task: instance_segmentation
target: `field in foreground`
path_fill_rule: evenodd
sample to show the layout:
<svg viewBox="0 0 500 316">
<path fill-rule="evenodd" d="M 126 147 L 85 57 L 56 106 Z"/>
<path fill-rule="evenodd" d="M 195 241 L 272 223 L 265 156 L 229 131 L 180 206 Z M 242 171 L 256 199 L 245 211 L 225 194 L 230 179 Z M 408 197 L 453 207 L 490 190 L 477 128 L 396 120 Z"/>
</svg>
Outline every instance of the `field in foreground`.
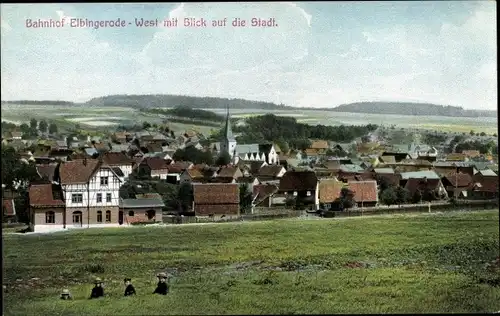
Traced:
<svg viewBox="0 0 500 316">
<path fill-rule="evenodd" d="M 500 310 L 499 274 L 489 265 L 498 257 L 499 241 L 499 211 L 483 211 L 367 218 L 355 218 L 324 220 L 287 220 L 200 225 L 92 229 L 43 235 L 3 235 L 4 265 L 4 315 L 111 315 L 220 314 L 383 313 L 472 312 L 490 312 Z M 155 284 L 155 273 L 165 270 L 171 274 L 171 293 L 165 297 L 151 295 Z M 104 279 L 108 297 L 101 300 L 87 300 L 95 275 Z M 136 297 L 124 298 L 122 281 L 125 276 L 131 277 L 138 293 Z M 59 301 L 58 295 L 65 286 L 74 294 L 75 301 Z"/>
</svg>

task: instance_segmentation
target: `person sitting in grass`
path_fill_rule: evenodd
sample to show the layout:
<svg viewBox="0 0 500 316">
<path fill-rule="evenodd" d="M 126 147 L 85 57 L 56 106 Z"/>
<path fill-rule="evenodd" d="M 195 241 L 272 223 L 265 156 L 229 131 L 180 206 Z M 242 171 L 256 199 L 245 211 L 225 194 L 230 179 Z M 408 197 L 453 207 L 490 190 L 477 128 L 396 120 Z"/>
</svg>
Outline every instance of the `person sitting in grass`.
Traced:
<svg viewBox="0 0 500 316">
<path fill-rule="evenodd" d="M 68 289 L 63 289 L 62 293 L 61 294 L 60 299 L 65 300 L 72 300 L 72 297 Z"/>
<path fill-rule="evenodd" d="M 124 281 L 125 287 L 126 285 L 124 296 L 126 296 L 135 295 L 136 293 L 135 289 L 131 283 L 131 278 L 125 278 Z"/>
<path fill-rule="evenodd" d="M 164 272 L 160 273 L 157 276 L 159 280 L 156 288 L 153 294 L 157 294 L 166 295 L 168 292 L 167 277 L 166 273 L 162 273 Z"/>
<path fill-rule="evenodd" d="M 95 285 L 93 289 L 92 290 L 91 295 L 89 299 L 92 299 L 102 297 L 104 296 L 104 292 L 102 284 L 102 280 L 100 278 L 96 278 L 94 282 Z"/>
</svg>

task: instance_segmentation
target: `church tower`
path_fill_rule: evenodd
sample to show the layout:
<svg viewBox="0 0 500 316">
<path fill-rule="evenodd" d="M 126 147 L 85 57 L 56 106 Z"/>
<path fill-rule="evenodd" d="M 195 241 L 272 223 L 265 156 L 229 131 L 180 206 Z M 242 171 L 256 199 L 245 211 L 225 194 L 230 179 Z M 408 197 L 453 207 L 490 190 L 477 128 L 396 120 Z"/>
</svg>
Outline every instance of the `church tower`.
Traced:
<svg viewBox="0 0 500 316">
<path fill-rule="evenodd" d="M 221 152 L 226 151 L 227 151 L 232 159 L 234 156 L 237 142 L 232 132 L 230 118 L 229 110 L 229 106 L 227 106 L 227 113 L 225 126 L 224 131 L 224 136 L 220 143 L 220 148 Z"/>
</svg>

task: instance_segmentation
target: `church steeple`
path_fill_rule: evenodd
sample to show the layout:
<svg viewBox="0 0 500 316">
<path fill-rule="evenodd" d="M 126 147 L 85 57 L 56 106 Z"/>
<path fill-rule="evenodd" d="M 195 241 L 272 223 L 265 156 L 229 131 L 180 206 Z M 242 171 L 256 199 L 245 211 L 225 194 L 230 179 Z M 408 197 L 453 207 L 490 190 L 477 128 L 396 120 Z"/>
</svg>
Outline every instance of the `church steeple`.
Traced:
<svg viewBox="0 0 500 316">
<path fill-rule="evenodd" d="M 229 110 L 229 106 L 227 106 L 227 113 L 225 126 L 224 135 L 224 140 L 228 142 L 234 142 L 235 140 L 234 136 L 232 132 L 230 118 Z"/>
</svg>

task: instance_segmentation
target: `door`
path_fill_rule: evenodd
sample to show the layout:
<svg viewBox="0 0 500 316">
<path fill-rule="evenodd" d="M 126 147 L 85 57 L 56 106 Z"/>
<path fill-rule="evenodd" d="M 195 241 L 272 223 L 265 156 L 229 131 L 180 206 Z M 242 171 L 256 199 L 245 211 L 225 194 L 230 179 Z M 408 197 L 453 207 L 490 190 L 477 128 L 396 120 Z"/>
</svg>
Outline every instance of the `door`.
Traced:
<svg viewBox="0 0 500 316">
<path fill-rule="evenodd" d="M 146 213 L 149 221 L 150 220 L 154 220 L 155 218 L 156 213 L 155 210 L 149 210 Z"/>
<path fill-rule="evenodd" d="M 82 227 L 82 212 L 80 211 L 77 211 L 73 212 L 73 217 L 72 215 L 73 221 L 73 225 L 77 227 Z"/>
<path fill-rule="evenodd" d="M 119 215 L 118 222 L 119 220 L 119 225 L 122 225 L 123 224 L 124 216 L 123 211 L 119 211 Z"/>
</svg>

